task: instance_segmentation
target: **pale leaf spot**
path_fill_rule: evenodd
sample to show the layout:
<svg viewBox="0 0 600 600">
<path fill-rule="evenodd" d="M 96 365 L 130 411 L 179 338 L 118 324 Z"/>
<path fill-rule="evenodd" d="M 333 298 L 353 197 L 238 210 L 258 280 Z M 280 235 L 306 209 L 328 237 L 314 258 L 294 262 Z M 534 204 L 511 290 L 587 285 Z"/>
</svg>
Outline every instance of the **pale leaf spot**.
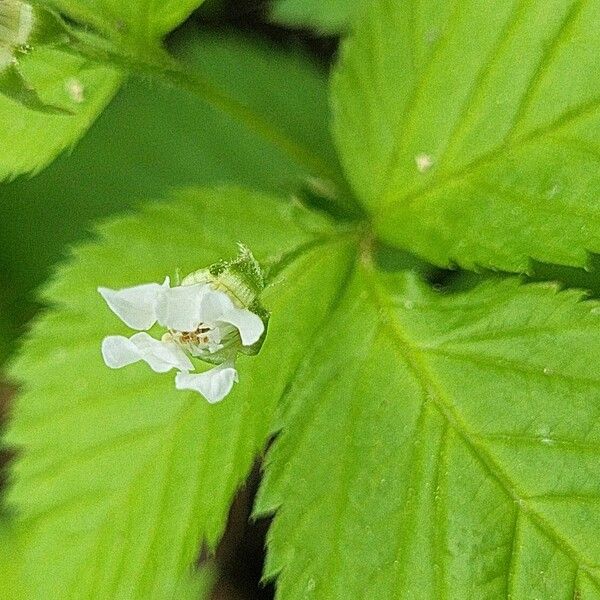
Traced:
<svg viewBox="0 0 600 600">
<path fill-rule="evenodd" d="M 85 89 L 81 81 L 75 78 L 71 78 L 66 81 L 65 86 L 66 91 L 70 98 L 74 103 L 80 104 L 84 102 L 85 98 Z"/>
<path fill-rule="evenodd" d="M 417 168 L 419 172 L 423 173 L 430 169 L 433 166 L 434 162 L 431 156 L 427 154 L 422 153 L 415 156 L 415 161 Z"/>
</svg>

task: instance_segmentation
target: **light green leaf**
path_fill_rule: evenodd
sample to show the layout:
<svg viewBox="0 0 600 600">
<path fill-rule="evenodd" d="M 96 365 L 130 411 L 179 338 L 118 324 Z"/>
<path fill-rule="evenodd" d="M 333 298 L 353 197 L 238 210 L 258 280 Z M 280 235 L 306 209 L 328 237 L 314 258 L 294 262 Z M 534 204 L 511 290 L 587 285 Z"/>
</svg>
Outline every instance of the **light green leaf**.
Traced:
<svg viewBox="0 0 600 600">
<path fill-rule="evenodd" d="M 114 221 L 100 229 L 100 242 L 79 248 L 72 263 L 60 271 L 44 297 L 56 307 L 38 320 L 11 372 L 23 384 L 7 435 L 7 443 L 20 449 L 7 499 L 19 518 L 31 600 L 53 600 L 118 598 L 171 599 L 175 584 L 187 575 L 203 543 L 213 548 L 223 530 L 231 500 L 271 432 L 274 408 L 343 283 L 353 253 L 348 241 L 325 222 L 292 203 L 235 188 L 217 188 L 213 190 L 181 192 L 173 204 L 156 204 L 137 216 Z M 128 333 L 95 292 L 99 284 L 115 288 L 161 279 L 179 268 L 182 275 L 237 253 L 236 242 L 246 243 L 270 272 L 270 284 L 262 300 L 272 313 L 267 339 L 259 356 L 239 358 L 240 382 L 224 402 L 211 406 L 196 394 L 175 391 L 172 373 L 159 375 L 139 364 L 117 371 L 106 368 L 100 355 L 100 341 L 108 334 Z"/>
<path fill-rule="evenodd" d="M 266 458 L 266 474 L 256 512 L 277 511 L 269 537 L 268 577 L 278 574 L 278 599 L 464 599 L 563 600 L 600 598 L 600 380 L 597 367 L 600 357 L 600 303 L 582 302 L 580 293 L 562 292 L 547 284 L 523 285 L 513 280 L 489 281 L 458 295 L 444 295 L 425 286 L 412 274 L 378 275 L 367 262 L 360 265 L 338 309 L 300 370 L 286 400 L 282 431 Z"/>
<path fill-rule="evenodd" d="M 565 265 L 585 265 L 588 250 L 600 252 L 600 211 L 598 202 L 600 150 L 597 141 L 600 131 L 600 77 L 597 65 L 600 4 L 597 0 L 503 0 L 491 3 L 484 0 L 438 2 L 431 0 L 375 0 L 365 12 L 344 48 L 333 83 L 336 138 L 346 171 L 359 197 L 372 214 L 378 234 L 388 242 L 410 250 L 438 264 L 494 267 L 514 271 L 526 271 L 530 258 Z"/>
<path fill-rule="evenodd" d="M 210 598 L 212 590 L 217 578 L 216 570 L 212 565 L 208 565 L 184 577 L 181 581 L 175 588 L 175 592 L 172 596 L 172 600 L 202 600 Z"/>
<path fill-rule="evenodd" d="M 126 46 L 154 47 L 159 40 L 187 19 L 194 10 L 202 4 L 203 0 L 165 0 L 159 3 L 151 0 L 64 0 L 35 0 L 60 12 L 83 25 L 89 25 L 109 38 L 121 42 L 125 41 Z"/>
<path fill-rule="evenodd" d="M 30 109 L 0 93 L 0 145 L 3 149 L 0 155 L 0 181 L 24 173 L 35 173 L 47 165 L 63 150 L 75 144 L 93 122 L 112 97 L 122 80 L 122 75 L 113 69 L 87 62 L 83 59 L 56 49 L 40 47 L 20 60 L 20 67 L 27 81 L 44 103 L 71 111 L 74 115 L 51 114 Z M 73 93 L 72 86 L 77 86 L 77 94 Z"/>
<path fill-rule="evenodd" d="M 322 34 L 331 35 L 338 35 L 347 31 L 355 14 L 359 13 L 358 9 L 365 0 L 275 0 L 271 12 L 271 19 L 275 22 L 285 26 L 292 27 L 311 28 Z"/>
<path fill-rule="evenodd" d="M 7 185 L 0 185 L 0 236 L 5 252 L 0 254 L 0 294 L 14 321 L 21 324 L 30 317 L 32 290 L 46 279 L 49 269 L 62 255 L 64 247 L 85 235 L 91 223 L 148 198 L 162 196 L 168 189 L 183 185 L 210 185 L 229 182 L 269 191 L 292 190 L 311 174 L 285 152 L 222 113 L 199 101 L 197 97 L 157 82 L 130 80 L 72 153 L 61 157 L 45 171 L 33 179 L 21 178 Z M 335 152 L 328 132 L 326 75 L 299 52 L 280 50 L 273 61 L 271 45 L 238 35 L 186 33 L 174 40 L 178 56 L 220 85 L 226 86 L 230 94 L 275 123 L 314 154 L 335 168 Z"/>
<path fill-rule="evenodd" d="M 0 598 L 8 600 L 27 600 L 24 593 L 23 579 L 21 575 L 22 559 L 19 540 L 14 531 L 12 525 L 5 514 L 0 517 Z"/>
</svg>

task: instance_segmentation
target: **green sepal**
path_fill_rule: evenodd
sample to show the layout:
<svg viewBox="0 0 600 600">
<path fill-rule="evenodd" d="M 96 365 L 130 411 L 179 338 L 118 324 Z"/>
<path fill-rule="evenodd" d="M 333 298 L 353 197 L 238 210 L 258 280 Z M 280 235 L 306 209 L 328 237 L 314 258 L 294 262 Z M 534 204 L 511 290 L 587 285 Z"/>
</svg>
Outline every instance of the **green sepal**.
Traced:
<svg viewBox="0 0 600 600">
<path fill-rule="evenodd" d="M 270 317 L 270 313 L 256 300 L 249 308 L 250 311 L 258 315 L 264 323 L 265 328 L 263 334 L 257 342 L 250 346 L 242 346 L 241 344 L 239 351 L 244 354 L 249 355 L 255 355 L 259 353 L 266 337 L 266 333 L 268 330 L 268 326 Z"/>
<path fill-rule="evenodd" d="M 233 260 L 222 260 L 208 267 L 190 274 L 182 280 L 181 285 L 189 285 L 201 283 L 211 283 L 215 288 L 227 292 L 242 308 L 247 308 L 255 312 L 251 307 L 255 305 L 265 286 L 264 272 L 250 250 L 244 244 L 239 244 L 239 255 Z"/>
<path fill-rule="evenodd" d="M 243 307 L 248 308 L 257 301 L 265 286 L 265 279 L 262 269 L 249 248 L 242 244 L 238 244 L 239 254 L 236 258 L 230 261 L 221 261 L 210 266 L 208 270 L 218 285 L 223 287 L 236 298 Z"/>
<path fill-rule="evenodd" d="M 229 361 L 234 362 L 238 352 L 238 346 L 234 346 L 232 347 L 228 347 L 222 350 L 212 353 L 207 352 L 201 356 L 191 356 L 190 358 L 195 365 L 210 364 L 217 366 Z M 202 371 L 202 368 L 197 371 Z"/>
</svg>

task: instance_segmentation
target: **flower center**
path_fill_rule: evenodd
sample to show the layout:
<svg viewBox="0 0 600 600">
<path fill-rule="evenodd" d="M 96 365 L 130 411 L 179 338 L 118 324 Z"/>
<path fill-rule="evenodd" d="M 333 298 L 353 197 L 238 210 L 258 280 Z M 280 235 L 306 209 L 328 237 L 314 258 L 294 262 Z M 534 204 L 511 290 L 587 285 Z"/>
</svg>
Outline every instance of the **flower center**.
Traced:
<svg viewBox="0 0 600 600">
<path fill-rule="evenodd" d="M 193 356 L 202 357 L 216 352 L 222 348 L 223 331 L 221 327 L 204 324 L 200 324 L 194 331 L 181 331 L 171 330 L 163 336 L 163 340 L 175 342 L 190 353 Z"/>
<path fill-rule="evenodd" d="M 211 328 L 203 324 L 199 325 L 195 331 L 187 332 L 171 332 L 175 339 L 182 345 L 208 345 L 211 340 L 209 335 Z"/>
</svg>

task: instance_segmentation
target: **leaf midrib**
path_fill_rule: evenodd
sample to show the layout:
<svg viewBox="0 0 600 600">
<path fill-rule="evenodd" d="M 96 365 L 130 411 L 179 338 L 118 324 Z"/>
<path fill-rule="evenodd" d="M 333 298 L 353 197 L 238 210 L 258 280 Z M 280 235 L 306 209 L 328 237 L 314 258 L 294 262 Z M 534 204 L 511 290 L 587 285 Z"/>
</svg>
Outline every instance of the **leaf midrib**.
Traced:
<svg viewBox="0 0 600 600">
<path fill-rule="evenodd" d="M 529 517 L 544 534 L 580 569 L 584 570 L 598 587 L 600 580 L 590 571 L 599 565 L 590 564 L 568 540 L 562 537 L 536 508 L 528 504 L 528 495 L 517 489 L 511 479 L 481 442 L 481 437 L 471 430 L 457 412 L 451 401 L 446 398 L 442 387 L 436 380 L 434 374 L 428 366 L 426 353 L 413 344 L 386 293 L 377 280 L 377 276 L 373 266 L 367 259 L 362 262 L 364 278 L 369 292 L 375 304 L 380 310 L 382 320 L 387 326 L 387 330 L 401 359 L 413 373 L 417 382 L 438 411 L 484 468 L 498 483 L 508 496 L 515 504 L 517 512 Z"/>
</svg>

